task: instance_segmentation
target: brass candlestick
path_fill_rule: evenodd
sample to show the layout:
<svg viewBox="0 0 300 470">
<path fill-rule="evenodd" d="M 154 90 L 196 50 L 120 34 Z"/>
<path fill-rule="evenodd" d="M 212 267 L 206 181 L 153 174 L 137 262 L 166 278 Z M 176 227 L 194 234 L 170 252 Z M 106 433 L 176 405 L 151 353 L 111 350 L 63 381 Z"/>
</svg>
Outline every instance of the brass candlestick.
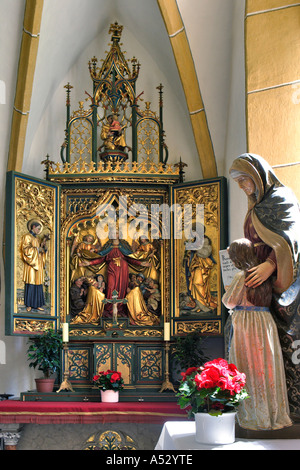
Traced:
<svg viewBox="0 0 300 470">
<path fill-rule="evenodd" d="M 69 349 L 68 347 L 68 343 L 64 342 L 63 345 L 64 365 L 63 380 L 57 392 L 58 393 L 62 390 L 68 390 L 74 392 L 74 391 L 70 382 L 69 381 L 69 362 L 68 353 Z"/>
<path fill-rule="evenodd" d="M 160 392 L 162 392 L 166 390 L 171 390 L 175 392 L 175 391 L 174 387 L 169 378 L 170 377 L 169 370 L 169 354 L 170 346 L 169 341 L 165 341 L 165 379 L 160 390 Z"/>
</svg>

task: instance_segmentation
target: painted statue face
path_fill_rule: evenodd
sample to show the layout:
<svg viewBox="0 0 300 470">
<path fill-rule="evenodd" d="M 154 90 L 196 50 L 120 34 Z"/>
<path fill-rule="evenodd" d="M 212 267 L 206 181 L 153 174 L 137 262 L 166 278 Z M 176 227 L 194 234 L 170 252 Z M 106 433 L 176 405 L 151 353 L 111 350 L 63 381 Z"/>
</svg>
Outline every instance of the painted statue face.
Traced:
<svg viewBox="0 0 300 470">
<path fill-rule="evenodd" d="M 235 180 L 238 184 L 241 190 L 242 189 L 244 191 L 247 196 L 249 196 L 255 193 L 256 188 L 254 183 L 252 179 L 248 176 L 245 175 L 241 176 L 237 177 L 239 178 L 235 178 Z"/>
<path fill-rule="evenodd" d="M 41 230 L 41 226 L 39 225 L 33 225 L 31 229 L 31 231 L 35 234 L 39 234 Z"/>
<path fill-rule="evenodd" d="M 94 241 L 94 237 L 92 235 L 88 235 L 86 236 L 84 241 L 89 244 L 92 244 Z"/>
</svg>

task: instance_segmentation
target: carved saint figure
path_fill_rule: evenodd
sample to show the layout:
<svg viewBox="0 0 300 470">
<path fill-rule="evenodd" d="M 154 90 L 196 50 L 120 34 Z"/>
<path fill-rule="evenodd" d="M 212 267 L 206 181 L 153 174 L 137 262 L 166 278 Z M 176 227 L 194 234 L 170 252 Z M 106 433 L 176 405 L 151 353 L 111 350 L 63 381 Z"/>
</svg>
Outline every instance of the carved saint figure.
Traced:
<svg viewBox="0 0 300 470">
<path fill-rule="evenodd" d="M 42 242 L 38 236 L 41 232 L 43 228 L 42 223 L 36 219 L 35 220 L 31 220 L 27 223 L 28 233 L 22 236 L 21 240 L 20 249 L 21 257 L 24 263 L 23 276 L 23 280 L 25 284 L 24 295 L 24 301 L 27 311 L 29 311 L 33 308 L 42 311 L 45 304 L 44 292 L 43 288 L 44 280 L 44 272 L 47 250 L 46 243 L 49 238 L 48 236 L 44 236 Z"/>
<path fill-rule="evenodd" d="M 150 264 L 143 273 L 146 278 L 150 278 L 157 282 L 160 281 L 160 263 L 159 254 L 157 253 L 157 249 L 151 241 L 145 236 L 140 236 L 138 244 L 134 252 L 133 257 L 140 260 L 146 261 Z"/>
<path fill-rule="evenodd" d="M 71 322 L 75 324 L 86 323 L 98 324 L 99 320 L 102 316 L 104 307 L 103 300 L 106 298 L 96 279 L 91 278 L 85 280 L 87 284 L 88 288 L 87 292 L 87 296 L 84 308 Z"/>
<path fill-rule="evenodd" d="M 98 258 L 98 254 L 101 248 L 101 243 L 97 240 L 95 236 L 90 233 L 88 233 L 83 236 L 81 242 L 79 234 L 76 235 L 73 242 L 71 250 L 71 283 L 82 277 L 88 277 L 94 274 L 94 270 L 91 268 L 86 268 L 82 263 L 83 259 L 88 261 L 92 259 Z"/>
<path fill-rule="evenodd" d="M 204 236 L 203 246 L 197 250 L 189 250 L 186 252 L 184 262 L 186 263 L 187 275 L 188 291 L 192 297 L 201 307 L 201 311 L 207 312 L 217 307 L 217 300 L 211 295 L 210 278 L 214 263 L 211 258 L 212 252 L 212 248 L 211 243 L 208 237 Z"/>
<path fill-rule="evenodd" d="M 87 289 L 85 287 L 85 278 L 81 277 L 72 282 L 70 289 L 70 313 L 72 317 L 74 317 L 78 315 L 84 308 L 86 304 Z"/>
<path fill-rule="evenodd" d="M 117 117 L 113 115 L 109 115 L 107 118 L 107 123 L 104 123 L 101 130 L 101 138 L 103 141 L 105 149 L 114 150 L 119 150 L 123 151 L 125 149 L 126 145 L 123 129 L 120 123 L 117 119 Z"/>
</svg>

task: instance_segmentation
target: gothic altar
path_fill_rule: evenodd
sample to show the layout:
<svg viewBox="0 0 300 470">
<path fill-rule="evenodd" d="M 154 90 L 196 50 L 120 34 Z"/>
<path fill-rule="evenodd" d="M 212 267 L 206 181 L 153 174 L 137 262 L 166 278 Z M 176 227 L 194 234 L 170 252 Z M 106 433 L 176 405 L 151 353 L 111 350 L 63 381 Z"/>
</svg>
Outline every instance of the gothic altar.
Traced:
<svg viewBox="0 0 300 470">
<path fill-rule="evenodd" d="M 52 162 L 49 156 L 42 162 L 45 167 L 45 180 L 14 172 L 7 173 L 6 235 L 6 335 L 35 336 L 50 328 L 64 331 L 64 348 L 55 392 L 44 398 L 48 401 L 100 400 L 91 380 L 97 371 L 108 369 L 121 371 L 126 386 L 120 400 L 167 400 L 174 391 L 170 366 L 170 345 L 175 338 L 196 331 L 203 336 L 221 337 L 224 332 L 225 310 L 221 303 L 222 289 L 219 250 L 226 248 L 226 182 L 224 178 L 184 182 L 184 162 L 169 163 L 169 153 L 163 123 L 163 86 L 158 84 L 158 110 L 154 111 L 150 102 L 143 103 L 142 94 L 136 90 L 141 66 L 137 59 L 127 60 L 119 45 L 123 27 L 116 23 L 110 26 L 111 43 L 109 52 L 100 66 L 95 56 L 89 61 L 89 69 L 92 85 L 77 109 L 72 111 L 71 105 L 72 85 L 66 84 L 66 119 L 65 138 L 60 150 L 60 162 Z M 26 247 L 31 239 L 40 256 L 29 266 Z M 37 393 L 33 391 L 22 394 L 22 400 L 37 400 Z M 200 232 L 202 243 L 197 245 Z"/>
</svg>

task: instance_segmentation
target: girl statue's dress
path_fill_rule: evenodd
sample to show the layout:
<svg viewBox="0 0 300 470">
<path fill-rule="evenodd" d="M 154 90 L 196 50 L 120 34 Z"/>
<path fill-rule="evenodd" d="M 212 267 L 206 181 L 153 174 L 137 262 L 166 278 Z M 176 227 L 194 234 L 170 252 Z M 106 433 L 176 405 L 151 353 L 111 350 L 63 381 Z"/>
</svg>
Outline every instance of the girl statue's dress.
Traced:
<svg viewBox="0 0 300 470">
<path fill-rule="evenodd" d="M 284 368 L 281 348 L 276 325 L 267 306 L 255 306 L 248 299 L 245 284 L 245 271 L 240 271 L 235 276 L 231 284 L 224 295 L 222 300 L 226 307 L 234 310 L 232 316 L 232 336 L 229 351 L 229 362 L 234 363 L 239 370 L 246 374 L 246 389 L 250 397 L 239 404 L 237 416 L 239 425 L 244 428 L 254 430 L 274 430 L 292 425 L 289 415 L 289 409 Z"/>
</svg>

